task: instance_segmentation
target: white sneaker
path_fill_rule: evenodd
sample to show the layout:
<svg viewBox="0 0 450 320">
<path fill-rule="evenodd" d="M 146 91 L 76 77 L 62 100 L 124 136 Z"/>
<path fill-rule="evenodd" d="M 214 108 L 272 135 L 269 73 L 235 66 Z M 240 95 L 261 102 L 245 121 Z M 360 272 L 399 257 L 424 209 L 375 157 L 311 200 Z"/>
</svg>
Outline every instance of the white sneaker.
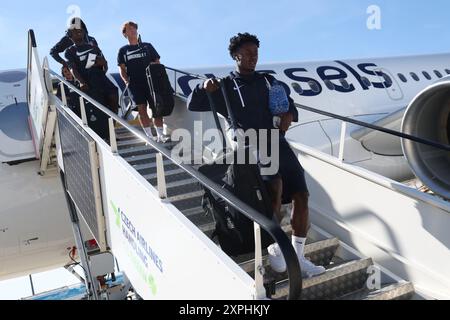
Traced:
<svg viewBox="0 0 450 320">
<path fill-rule="evenodd" d="M 276 272 L 280 273 L 284 273 L 285 272 L 287 268 L 286 263 L 278 244 L 276 243 L 268 247 L 268 257 L 270 264 L 271 268 Z"/>
<path fill-rule="evenodd" d="M 164 135 L 163 136 L 159 136 L 158 138 L 158 142 L 163 144 L 168 143 L 169 143 L 171 139 L 170 136 Z"/>
<path fill-rule="evenodd" d="M 326 272 L 326 269 L 322 266 L 317 266 L 315 265 L 310 261 L 305 258 L 301 258 L 300 261 L 299 259 L 302 272 L 303 275 L 308 277 L 309 278 L 320 275 Z"/>
</svg>

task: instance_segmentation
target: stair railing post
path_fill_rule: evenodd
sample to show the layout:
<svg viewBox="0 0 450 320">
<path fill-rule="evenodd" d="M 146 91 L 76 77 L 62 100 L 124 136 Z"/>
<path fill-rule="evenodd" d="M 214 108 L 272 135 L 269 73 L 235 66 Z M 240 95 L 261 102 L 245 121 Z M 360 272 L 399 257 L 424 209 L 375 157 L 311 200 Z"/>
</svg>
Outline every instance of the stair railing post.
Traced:
<svg viewBox="0 0 450 320">
<path fill-rule="evenodd" d="M 345 142 L 347 127 L 347 123 L 344 121 L 342 121 L 341 132 L 340 144 L 339 155 L 339 161 L 343 162 L 344 160 Z"/>
<path fill-rule="evenodd" d="M 264 277 L 265 271 L 263 263 L 262 247 L 261 236 L 261 226 L 255 222 L 254 224 L 255 244 L 255 294 L 256 294 L 255 298 L 258 300 L 262 300 L 267 298 L 266 290 L 264 286 Z"/>
<path fill-rule="evenodd" d="M 116 155 L 118 154 L 118 148 L 116 134 L 115 130 L 114 119 L 110 118 L 109 119 L 109 130 L 110 142 L 111 152 Z"/>
<path fill-rule="evenodd" d="M 157 185 L 159 193 L 159 197 L 162 199 L 166 199 L 167 197 L 167 186 L 166 182 L 164 165 L 163 156 L 161 153 L 157 153 L 156 157 L 157 165 Z"/>
<path fill-rule="evenodd" d="M 88 126 L 88 122 L 87 117 L 85 106 L 84 98 L 81 95 L 80 97 L 80 105 L 81 119 L 84 126 Z"/>
<path fill-rule="evenodd" d="M 63 103 L 63 104 L 66 108 L 68 106 L 67 103 L 67 98 L 65 90 L 65 87 L 63 82 L 60 82 L 61 95 L 61 99 Z"/>
</svg>

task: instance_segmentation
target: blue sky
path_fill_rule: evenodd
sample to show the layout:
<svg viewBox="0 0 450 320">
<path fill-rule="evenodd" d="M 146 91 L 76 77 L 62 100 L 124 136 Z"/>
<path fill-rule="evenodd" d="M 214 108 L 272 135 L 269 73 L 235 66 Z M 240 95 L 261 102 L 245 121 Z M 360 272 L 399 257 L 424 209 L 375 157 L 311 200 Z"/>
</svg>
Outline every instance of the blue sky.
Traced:
<svg viewBox="0 0 450 320">
<path fill-rule="evenodd" d="M 396 55 L 450 52 L 450 21 L 448 17 L 450 2 L 443 0 L 424 1 L 420 0 L 318 0 L 314 1 L 298 0 L 229 0 L 225 1 L 187 0 L 156 1 L 148 0 L 44 1 L 35 2 L 20 0 L 0 2 L 0 69 L 24 67 L 26 62 L 26 31 L 30 28 L 35 29 L 41 56 L 48 55 L 49 48 L 62 37 L 69 15 L 67 9 L 75 3 L 81 10 L 81 16 L 86 22 L 92 35 L 96 37 L 111 66 L 115 66 L 117 50 L 126 42 L 120 33 L 120 25 L 129 18 L 139 23 L 143 40 L 154 44 L 166 65 L 179 68 L 188 67 L 225 65 L 232 63 L 227 53 L 228 39 L 236 33 L 246 31 L 257 34 L 262 42 L 260 63 L 271 62 L 374 57 Z M 371 4 L 381 8 L 381 30 L 368 30 L 366 22 L 369 16 L 366 11 Z"/>
<path fill-rule="evenodd" d="M 260 63 L 373 57 L 450 52 L 450 2 L 446 0 L 315 0 L 231 0 L 223 1 L 199 0 L 175 0 L 165 1 L 143 0 L 76 0 L 66 1 L 46 0 L 35 2 L 22 0 L 2 1 L 0 3 L 0 70 L 26 67 L 27 30 L 31 28 L 35 30 L 41 57 L 48 55 L 49 49 L 63 36 L 70 14 L 67 9 L 72 5 L 78 6 L 92 36 L 96 37 L 112 68 L 116 63 L 117 50 L 126 43 L 120 32 L 120 25 L 127 20 L 133 20 L 139 23 L 143 40 L 152 43 L 160 53 L 164 65 L 180 68 L 233 64 L 227 51 L 229 38 L 238 32 L 252 32 L 261 39 Z M 37 292 L 76 282 L 72 276 L 60 271 L 56 274 L 44 273 L 36 277 Z M 32 294 L 28 287 L 28 277 L 0 284 L 0 299 L 8 298 L 15 299 Z M 367 25 L 369 5 L 377 5 L 381 10 L 381 30 L 368 30 Z M 56 64 L 52 62 L 51 67 L 56 68 Z"/>
</svg>

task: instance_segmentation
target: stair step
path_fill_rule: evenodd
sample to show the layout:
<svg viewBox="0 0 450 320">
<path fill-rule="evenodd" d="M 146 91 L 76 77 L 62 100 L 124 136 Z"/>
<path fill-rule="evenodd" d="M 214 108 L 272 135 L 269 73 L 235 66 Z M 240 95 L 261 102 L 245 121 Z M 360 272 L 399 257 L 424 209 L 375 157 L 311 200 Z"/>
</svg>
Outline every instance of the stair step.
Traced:
<svg viewBox="0 0 450 320">
<path fill-rule="evenodd" d="M 157 166 L 156 161 L 154 162 L 149 162 L 144 164 L 134 165 L 133 166 L 135 170 L 140 171 L 155 169 Z M 172 164 L 172 161 L 168 160 L 164 160 L 163 162 L 165 167 L 167 164 L 167 166 Z"/>
<path fill-rule="evenodd" d="M 216 226 L 214 222 L 207 224 L 199 227 L 200 230 L 205 233 L 208 234 L 213 233 L 211 232 L 215 229 L 215 225 Z"/>
<path fill-rule="evenodd" d="M 152 152 L 154 153 L 148 152 L 150 153 L 139 155 L 134 155 L 126 157 L 124 157 L 124 160 L 131 164 L 143 161 L 156 161 L 156 156 L 157 152 Z"/>
<path fill-rule="evenodd" d="M 117 142 L 117 146 L 120 148 L 130 148 L 134 146 L 141 146 L 146 143 L 146 142 L 138 138 L 133 139 L 120 141 Z"/>
<path fill-rule="evenodd" d="M 181 212 L 188 218 L 196 215 L 203 214 L 205 213 L 203 207 L 201 206 L 193 208 L 190 209 L 184 210 Z"/>
<path fill-rule="evenodd" d="M 305 250 L 305 256 L 310 259 L 313 263 L 317 265 L 328 266 L 331 262 L 336 252 L 340 245 L 340 241 L 336 238 L 321 241 L 306 245 Z M 255 263 L 254 259 L 245 262 L 240 264 L 241 268 L 243 268 L 249 274 L 253 275 L 254 271 Z M 266 254 L 263 258 L 264 265 L 267 266 L 269 265 L 268 257 Z"/>
<path fill-rule="evenodd" d="M 201 190 L 200 186 L 197 180 L 193 178 L 189 178 L 182 180 L 178 180 L 170 182 L 167 182 L 167 189 L 168 197 L 171 198 L 176 196 Z"/>
<path fill-rule="evenodd" d="M 187 209 L 197 208 L 198 207 L 202 205 L 202 200 L 204 193 L 204 191 L 195 191 L 197 192 L 190 193 L 183 195 L 177 196 L 169 199 L 172 203 L 175 206 L 182 212 Z"/>
<path fill-rule="evenodd" d="M 143 145 L 138 147 L 132 148 L 123 148 L 119 150 L 119 154 L 123 157 L 145 154 L 150 153 L 156 153 L 157 151 L 150 146 L 146 145 Z"/>
<path fill-rule="evenodd" d="M 191 179 L 187 179 L 175 181 L 167 184 L 167 188 L 169 189 L 178 187 L 185 186 L 192 184 L 197 183 L 197 180 L 194 178 L 189 178 Z"/>
<path fill-rule="evenodd" d="M 115 129 L 116 133 L 116 135 L 128 133 L 131 132 L 128 129 L 121 126 Z M 142 126 L 140 125 L 132 125 L 130 126 L 137 130 L 142 130 Z"/>
<path fill-rule="evenodd" d="M 338 238 L 333 238 L 322 241 L 317 242 L 310 244 L 305 247 L 305 256 L 310 259 L 310 261 L 317 265 L 325 266 L 329 266 L 335 256 L 337 251 L 340 246 L 340 242 Z"/>
<path fill-rule="evenodd" d="M 172 203 L 175 203 L 186 200 L 193 199 L 200 197 L 203 197 L 204 193 L 203 189 L 199 191 L 197 191 L 184 194 L 168 198 L 168 201 Z"/>
<path fill-rule="evenodd" d="M 183 177 L 184 180 L 185 178 L 190 176 L 182 169 L 180 168 L 177 169 L 171 170 L 166 170 L 165 173 L 166 180 L 167 184 L 169 181 L 167 180 L 171 177 L 179 176 Z M 151 174 L 148 174 L 144 175 L 144 178 L 150 182 L 151 184 L 156 183 L 157 178 L 157 174 L 155 173 Z"/>
<path fill-rule="evenodd" d="M 387 285 L 378 290 L 371 291 L 367 289 L 360 290 L 342 297 L 338 300 L 408 300 L 412 299 L 415 294 L 415 289 L 413 285 L 408 282 L 404 281 L 396 284 Z"/>
<path fill-rule="evenodd" d="M 190 180 L 185 180 L 184 184 L 172 187 L 168 187 L 167 189 L 168 197 L 176 197 L 176 196 L 194 192 L 202 190 L 196 180 L 192 181 L 192 179 L 188 179 Z M 179 183 L 177 182 L 172 182 L 175 183 Z"/>
<path fill-rule="evenodd" d="M 322 300 L 335 299 L 356 291 L 363 289 L 366 284 L 368 277 L 367 269 L 374 264 L 371 258 L 367 259 L 353 261 L 328 269 L 326 273 L 315 277 L 303 280 L 302 300 Z M 287 280 L 276 283 L 276 294 L 271 297 L 274 299 L 286 299 L 289 291 L 289 281 Z"/>
<path fill-rule="evenodd" d="M 116 138 L 119 140 L 126 140 L 136 138 L 136 135 L 133 133 L 129 131 L 127 131 L 123 133 L 117 133 L 117 130 L 116 132 Z M 139 128 L 138 130 L 143 133 L 145 132 L 141 129 L 143 128 Z"/>
</svg>

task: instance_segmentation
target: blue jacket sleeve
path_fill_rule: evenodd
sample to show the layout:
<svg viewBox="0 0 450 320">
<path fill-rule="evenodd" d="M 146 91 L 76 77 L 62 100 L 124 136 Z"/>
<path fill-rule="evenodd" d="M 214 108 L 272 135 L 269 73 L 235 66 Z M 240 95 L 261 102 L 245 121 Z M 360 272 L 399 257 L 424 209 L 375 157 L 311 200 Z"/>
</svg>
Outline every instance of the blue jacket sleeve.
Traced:
<svg viewBox="0 0 450 320">
<path fill-rule="evenodd" d="M 50 51 L 50 55 L 59 63 L 64 65 L 65 61 L 60 55 L 60 53 L 62 53 L 67 49 L 73 45 L 72 41 L 68 36 L 64 36 Z"/>
</svg>

